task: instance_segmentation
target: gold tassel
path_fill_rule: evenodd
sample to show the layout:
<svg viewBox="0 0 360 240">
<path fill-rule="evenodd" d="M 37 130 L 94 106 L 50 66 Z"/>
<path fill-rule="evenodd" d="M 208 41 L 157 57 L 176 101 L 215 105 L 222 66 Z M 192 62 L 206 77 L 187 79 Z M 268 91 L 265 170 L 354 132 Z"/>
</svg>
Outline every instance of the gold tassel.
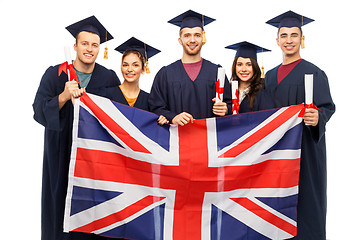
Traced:
<svg viewBox="0 0 360 240">
<path fill-rule="evenodd" d="M 304 36 L 302 36 L 301 39 L 301 48 L 304 49 L 305 47 L 304 40 Z"/>
<path fill-rule="evenodd" d="M 264 67 L 262 65 L 261 70 L 261 78 L 264 79 L 265 77 Z"/>
<path fill-rule="evenodd" d="M 107 40 L 107 32 L 106 30 L 105 43 L 106 41 L 106 46 L 104 52 L 104 59 L 108 59 L 108 55 Z"/>
<path fill-rule="evenodd" d="M 304 49 L 305 47 L 304 39 L 304 35 L 302 35 L 301 40 L 301 49 Z M 301 26 L 305 25 L 303 23 L 303 15 L 302 18 L 302 25 Z"/>
<path fill-rule="evenodd" d="M 104 59 L 108 59 L 108 49 L 109 48 L 105 47 L 104 55 Z"/>
<path fill-rule="evenodd" d="M 206 43 L 207 39 L 206 41 L 204 26 L 204 15 L 202 15 L 202 27 L 203 29 L 202 34 L 203 40 L 202 38 L 202 43 Z"/>
<path fill-rule="evenodd" d="M 204 29 L 202 32 L 203 38 L 202 42 L 205 43 L 206 43 L 207 39 L 206 41 L 205 33 Z"/>
<path fill-rule="evenodd" d="M 148 65 L 148 61 L 146 61 L 145 68 L 146 69 L 146 73 L 150 73 L 150 70 Z"/>
</svg>

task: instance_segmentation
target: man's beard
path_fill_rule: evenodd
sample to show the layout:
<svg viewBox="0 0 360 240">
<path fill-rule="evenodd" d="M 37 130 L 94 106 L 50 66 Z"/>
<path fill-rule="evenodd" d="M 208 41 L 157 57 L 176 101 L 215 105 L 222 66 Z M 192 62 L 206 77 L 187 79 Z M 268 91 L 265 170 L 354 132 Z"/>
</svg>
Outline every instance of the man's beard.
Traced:
<svg viewBox="0 0 360 240">
<path fill-rule="evenodd" d="M 185 44 L 185 46 L 183 46 L 183 48 L 186 54 L 190 56 L 194 56 L 199 54 L 201 50 L 202 46 L 203 45 L 199 45 L 196 49 L 196 51 L 193 51 L 189 49 L 188 48 Z"/>
</svg>

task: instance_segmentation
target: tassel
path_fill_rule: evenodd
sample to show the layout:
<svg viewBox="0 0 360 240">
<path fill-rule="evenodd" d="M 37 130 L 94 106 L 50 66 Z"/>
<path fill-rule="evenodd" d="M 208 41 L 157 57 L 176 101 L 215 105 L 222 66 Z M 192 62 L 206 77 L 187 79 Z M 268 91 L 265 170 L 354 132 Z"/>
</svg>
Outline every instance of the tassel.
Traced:
<svg viewBox="0 0 360 240">
<path fill-rule="evenodd" d="M 301 38 L 301 49 L 304 49 L 305 48 L 304 39 L 304 35 L 302 35 Z M 303 15 L 302 18 L 302 22 L 301 26 L 303 26 L 304 25 L 303 20 Z"/>
<path fill-rule="evenodd" d="M 148 65 L 148 61 L 146 61 L 145 68 L 146 69 L 146 73 L 150 73 L 150 70 Z"/>
<path fill-rule="evenodd" d="M 204 15 L 202 15 L 202 30 L 203 28 L 202 34 L 203 40 L 202 38 L 202 43 L 206 43 L 207 39 L 206 41 L 204 26 L 205 25 L 204 22 Z"/>
<path fill-rule="evenodd" d="M 301 48 L 304 49 L 305 47 L 304 40 L 304 36 L 302 36 L 301 39 Z"/>
<path fill-rule="evenodd" d="M 261 78 L 264 79 L 265 77 L 264 67 L 262 65 L 261 70 Z"/>
<path fill-rule="evenodd" d="M 108 59 L 108 49 L 109 48 L 105 47 L 104 55 L 104 59 Z"/>
<path fill-rule="evenodd" d="M 108 55 L 107 40 L 107 30 L 106 33 L 105 39 L 106 45 L 104 53 L 104 59 L 108 59 Z"/>
<path fill-rule="evenodd" d="M 207 39 L 206 41 L 205 33 L 204 29 L 202 32 L 203 38 L 202 42 L 205 43 L 206 43 Z"/>
</svg>

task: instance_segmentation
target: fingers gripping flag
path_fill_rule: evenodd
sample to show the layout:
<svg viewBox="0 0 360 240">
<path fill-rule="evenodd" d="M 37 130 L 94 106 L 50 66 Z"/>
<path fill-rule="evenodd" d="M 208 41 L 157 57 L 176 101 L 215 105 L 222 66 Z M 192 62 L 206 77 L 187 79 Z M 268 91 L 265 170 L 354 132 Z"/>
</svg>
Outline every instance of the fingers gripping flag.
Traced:
<svg viewBox="0 0 360 240">
<path fill-rule="evenodd" d="M 69 182 L 64 221 L 64 231 L 88 232 L 111 237 L 123 237 L 131 239 L 257 239 L 286 239 L 296 235 L 296 205 L 297 201 L 302 125 L 302 120 L 298 115 L 303 106 L 299 105 L 272 110 L 217 118 L 201 119 L 182 127 L 172 125 L 158 126 L 157 115 L 116 103 L 104 98 L 85 93 L 75 104 L 72 153 L 69 174 Z"/>
</svg>

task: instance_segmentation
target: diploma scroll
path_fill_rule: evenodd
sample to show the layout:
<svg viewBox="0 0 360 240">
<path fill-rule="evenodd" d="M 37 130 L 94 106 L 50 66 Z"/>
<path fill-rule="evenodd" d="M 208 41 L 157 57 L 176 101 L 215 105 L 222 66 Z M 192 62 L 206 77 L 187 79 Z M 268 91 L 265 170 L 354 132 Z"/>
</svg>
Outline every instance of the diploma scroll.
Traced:
<svg viewBox="0 0 360 240">
<path fill-rule="evenodd" d="M 66 60 L 64 63 L 59 66 L 59 76 L 63 70 L 65 72 L 68 76 L 68 80 L 70 81 L 74 80 L 78 82 L 77 76 L 74 68 L 72 63 L 70 47 L 64 47 L 65 58 Z"/>
<path fill-rule="evenodd" d="M 304 79 L 305 87 L 305 104 L 309 104 L 313 103 L 313 74 L 305 74 L 305 81 Z"/>
<path fill-rule="evenodd" d="M 239 112 L 239 96 L 238 85 L 239 85 L 238 81 L 233 81 L 231 82 L 232 96 L 232 110 L 233 114 L 238 114 Z"/>
<path fill-rule="evenodd" d="M 308 105 L 312 104 L 313 102 L 313 74 L 305 74 L 304 80 L 305 90 L 305 104 Z M 308 125 L 310 124 L 305 124 Z"/>
<path fill-rule="evenodd" d="M 69 46 L 65 46 L 64 49 L 65 59 L 68 65 L 72 64 L 71 55 L 70 47 Z M 71 76 L 68 68 L 67 70 L 68 80 L 71 81 Z"/>
<path fill-rule="evenodd" d="M 220 67 L 218 69 L 216 85 L 216 102 L 222 102 L 223 100 L 223 95 L 225 79 L 225 69 Z"/>
</svg>

